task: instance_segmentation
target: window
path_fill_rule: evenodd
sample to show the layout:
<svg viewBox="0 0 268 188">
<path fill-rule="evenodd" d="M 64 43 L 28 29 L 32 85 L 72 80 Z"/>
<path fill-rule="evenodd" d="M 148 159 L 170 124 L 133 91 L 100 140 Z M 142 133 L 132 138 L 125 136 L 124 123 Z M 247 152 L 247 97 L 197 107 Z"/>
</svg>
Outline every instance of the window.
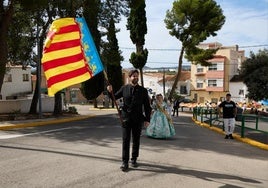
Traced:
<svg viewBox="0 0 268 188">
<path fill-rule="evenodd" d="M 205 72 L 203 70 L 203 68 L 197 68 L 197 73 Z"/>
<path fill-rule="evenodd" d="M 5 74 L 4 81 L 5 82 L 12 82 L 12 75 L 10 74 Z"/>
<path fill-rule="evenodd" d="M 197 88 L 203 88 L 203 83 L 197 83 Z"/>
<path fill-rule="evenodd" d="M 217 80 L 208 80 L 208 87 L 216 87 L 217 85 Z"/>
<path fill-rule="evenodd" d="M 245 96 L 244 95 L 244 90 L 242 89 L 239 90 L 239 95 Z"/>
<path fill-rule="evenodd" d="M 218 103 L 218 99 L 216 98 L 211 98 L 211 102 L 217 104 Z"/>
<path fill-rule="evenodd" d="M 23 74 L 23 81 L 29 81 L 29 74 Z"/>
<path fill-rule="evenodd" d="M 213 64 L 207 68 L 209 69 L 207 70 L 211 70 L 209 71 L 213 70 L 217 70 L 217 64 Z"/>
<path fill-rule="evenodd" d="M 180 94 L 187 94 L 187 90 L 186 86 L 180 86 Z"/>
</svg>

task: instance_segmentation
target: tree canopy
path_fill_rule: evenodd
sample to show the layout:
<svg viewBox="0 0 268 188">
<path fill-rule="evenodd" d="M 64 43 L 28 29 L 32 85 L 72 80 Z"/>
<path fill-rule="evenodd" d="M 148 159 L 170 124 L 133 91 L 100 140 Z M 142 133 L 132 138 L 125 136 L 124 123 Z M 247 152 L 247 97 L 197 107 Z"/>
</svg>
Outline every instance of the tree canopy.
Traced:
<svg viewBox="0 0 268 188">
<path fill-rule="evenodd" d="M 136 46 L 136 52 L 132 52 L 130 59 L 130 63 L 136 68 L 140 70 L 141 82 L 142 86 L 144 85 L 143 82 L 143 74 L 142 69 L 145 65 L 147 61 L 148 54 L 148 50 L 147 49 L 143 49 L 143 47 L 145 43 L 145 36 L 147 33 L 147 21 L 145 7 L 146 7 L 145 0 L 132 0 L 130 3 L 130 14 L 127 21 L 127 29 L 130 30 L 130 37 L 132 41 Z"/>
<path fill-rule="evenodd" d="M 165 20 L 164 21 L 168 30 L 170 34 L 182 42 L 182 47 L 179 59 L 178 65 L 178 72 L 177 74 L 169 96 L 170 97 L 172 96 L 176 88 L 177 83 L 179 79 L 182 67 L 182 61 L 185 51 L 186 55 L 186 58 L 190 61 L 204 65 L 210 65 L 206 61 L 212 58 L 217 49 L 211 50 L 198 49 L 196 46 L 205 40 L 210 36 L 217 36 L 216 32 L 222 27 L 225 22 L 225 18 L 219 5 L 213 0 L 177 0 L 173 2 L 173 8 L 167 11 Z"/>
<path fill-rule="evenodd" d="M 114 0 L 69 0 L 65 1 L 61 0 L 56 1 L 50 0 L 23 0 L 19 1 L 15 0 L 2 0 L 0 6 L 0 70 L 0 92 L 5 73 L 5 69 L 7 62 L 12 62 L 12 64 L 22 64 L 28 65 L 29 62 L 33 67 L 41 60 L 36 55 L 34 48 L 38 42 L 39 50 L 41 53 L 44 40 L 49 26 L 54 19 L 62 17 L 75 17 L 84 16 L 88 24 L 96 46 L 100 53 L 103 46 L 102 45 L 102 37 L 106 35 L 99 30 L 108 30 L 111 14 L 115 23 L 119 23 L 121 15 L 128 15 L 128 6 L 129 0 L 124 0 L 120 1 Z M 82 89 L 89 95 L 85 97 L 89 99 L 95 98 L 104 90 L 104 77 L 102 72 L 100 74 L 90 79 L 89 83 L 85 84 L 87 87 Z M 34 94 L 30 112 L 35 114 L 38 99 L 37 98 L 38 85 L 37 84 Z M 121 67 L 119 61 L 119 67 L 114 69 L 120 68 L 117 72 L 121 76 Z"/>
<path fill-rule="evenodd" d="M 117 78 L 122 76 L 121 68 L 120 64 L 122 59 L 119 52 L 119 49 L 115 33 L 116 33 L 115 23 L 119 23 L 121 15 L 127 15 L 128 11 L 127 4 L 128 6 L 128 1 L 126 0 L 119 1 L 113 0 L 99 1 L 101 0 L 87 0 L 87 5 L 84 4 L 84 9 L 83 14 L 86 19 L 95 43 L 96 47 L 100 54 L 105 53 L 101 57 L 103 62 L 107 67 L 108 76 L 112 84 L 115 83 L 113 80 Z M 104 89 L 104 76 L 103 71 L 97 75 L 83 83 L 82 84 L 82 92 L 87 99 L 91 100 L 98 97 Z M 115 89 L 122 85 L 122 82 L 118 81 L 115 85 Z M 107 35 L 108 42 L 100 40 Z M 113 71 L 114 68 L 109 66 L 116 66 L 117 72 Z M 103 30 L 101 32 L 98 27 L 101 26 Z M 94 105 L 96 106 L 96 102 Z"/>
<path fill-rule="evenodd" d="M 240 76 L 241 76 L 248 89 L 248 98 L 255 100 L 259 100 L 268 99 L 268 75 L 267 77 L 268 69 L 268 49 L 264 49 L 255 54 L 251 51 L 250 57 L 244 62 L 242 64 L 240 72 Z"/>
<path fill-rule="evenodd" d="M 109 83 L 113 85 L 114 90 L 117 91 L 119 90 L 123 83 L 122 77 L 122 73 L 121 60 L 122 62 L 123 58 L 121 55 L 121 51 L 119 50 L 118 41 L 116 37 L 116 30 L 114 20 L 111 16 L 110 20 L 107 33 L 107 41 L 103 46 L 103 51 L 101 55 L 104 66 L 106 67 L 108 79 L 109 79 Z"/>
</svg>

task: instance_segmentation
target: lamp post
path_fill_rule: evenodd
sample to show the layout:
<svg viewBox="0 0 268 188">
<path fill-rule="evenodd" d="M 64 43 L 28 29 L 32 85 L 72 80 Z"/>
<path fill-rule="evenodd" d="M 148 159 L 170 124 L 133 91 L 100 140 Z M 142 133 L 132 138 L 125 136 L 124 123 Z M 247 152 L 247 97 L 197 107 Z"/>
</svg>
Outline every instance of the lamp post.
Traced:
<svg viewBox="0 0 268 188">
<path fill-rule="evenodd" d="M 40 43 L 39 37 L 40 29 L 39 31 L 38 20 L 37 23 L 37 36 L 36 34 L 37 40 L 37 72 L 38 80 L 37 78 L 38 82 L 37 84 L 38 90 L 38 105 L 39 103 L 38 107 L 39 111 L 38 109 L 39 119 L 43 118 L 42 117 L 42 109 L 41 92 L 41 59 L 40 50 L 40 46 L 39 42 Z"/>
</svg>

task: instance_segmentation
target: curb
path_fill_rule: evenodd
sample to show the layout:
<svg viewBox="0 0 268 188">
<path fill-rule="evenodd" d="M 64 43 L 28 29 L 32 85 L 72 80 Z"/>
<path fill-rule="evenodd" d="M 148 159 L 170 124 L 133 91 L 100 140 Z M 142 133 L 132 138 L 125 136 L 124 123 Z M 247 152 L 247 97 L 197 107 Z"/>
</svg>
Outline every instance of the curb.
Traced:
<svg viewBox="0 0 268 188">
<path fill-rule="evenodd" d="M 81 120 L 97 116 L 95 115 L 83 115 L 83 116 L 67 118 L 57 119 L 53 120 L 49 120 L 45 121 L 46 120 L 40 121 L 39 121 L 28 123 L 12 124 L 4 126 L 0 126 L 0 130 L 8 130 L 18 128 L 32 127 L 39 126 L 50 125 L 60 123 L 64 123 L 74 121 Z"/>
<path fill-rule="evenodd" d="M 268 145 L 254 140 L 250 139 L 246 137 L 243 138 L 239 135 L 235 133 L 233 135 L 234 139 L 235 139 L 239 141 L 243 142 L 252 146 L 257 147 L 261 149 L 266 150 L 268 151 Z M 215 127 L 213 127 L 206 123 L 202 123 L 196 120 L 195 121 L 192 117 L 192 119 L 194 122 L 196 124 L 202 127 L 204 127 L 224 135 L 224 131 L 223 133 L 222 129 Z"/>
</svg>

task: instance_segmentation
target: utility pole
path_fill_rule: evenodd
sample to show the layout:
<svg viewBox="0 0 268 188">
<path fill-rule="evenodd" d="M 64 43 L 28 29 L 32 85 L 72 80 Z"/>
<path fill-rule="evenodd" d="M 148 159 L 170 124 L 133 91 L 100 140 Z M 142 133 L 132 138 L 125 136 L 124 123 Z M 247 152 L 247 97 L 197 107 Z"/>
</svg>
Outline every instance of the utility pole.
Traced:
<svg viewBox="0 0 268 188">
<path fill-rule="evenodd" d="M 39 119 L 43 118 L 42 117 L 42 108 L 41 91 L 41 61 L 40 42 L 39 37 L 40 29 L 39 31 L 38 20 L 37 22 L 37 72 L 38 80 L 37 78 L 38 82 L 38 96 L 39 112 Z"/>
</svg>

